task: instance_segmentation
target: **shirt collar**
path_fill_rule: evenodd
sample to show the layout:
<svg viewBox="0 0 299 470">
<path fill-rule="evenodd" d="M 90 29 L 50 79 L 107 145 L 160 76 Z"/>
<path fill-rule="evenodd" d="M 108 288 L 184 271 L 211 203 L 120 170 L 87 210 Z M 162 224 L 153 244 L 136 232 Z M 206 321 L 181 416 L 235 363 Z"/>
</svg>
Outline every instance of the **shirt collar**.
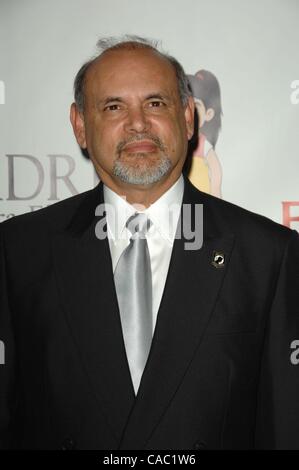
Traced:
<svg viewBox="0 0 299 470">
<path fill-rule="evenodd" d="M 182 203 L 184 188 L 184 181 L 182 173 L 177 181 L 156 201 L 150 206 L 142 212 L 146 213 L 152 222 L 152 227 L 157 230 L 163 238 L 173 244 Z M 110 236 L 114 241 L 120 238 L 124 237 L 125 226 L 126 222 L 130 216 L 139 211 L 132 205 L 127 202 L 125 198 L 117 194 L 103 183 L 103 192 L 104 196 L 107 226 Z"/>
</svg>

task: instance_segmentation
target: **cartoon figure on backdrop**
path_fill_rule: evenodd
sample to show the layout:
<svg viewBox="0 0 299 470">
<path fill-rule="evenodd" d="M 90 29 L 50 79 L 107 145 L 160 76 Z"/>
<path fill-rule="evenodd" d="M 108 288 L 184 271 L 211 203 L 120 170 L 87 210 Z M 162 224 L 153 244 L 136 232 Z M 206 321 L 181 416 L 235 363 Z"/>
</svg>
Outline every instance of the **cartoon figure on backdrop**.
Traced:
<svg viewBox="0 0 299 470">
<path fill-rule="evenodd" d="M 188 176 L 191 182 L 199 189 L 218 197 L 221 197 L 222 169 L 217 155 L 215 149 L 221 127 L 221 117 L 222 113 L 220 87 L 217 78 L 211 72 L 204 70 L 200 70 L 194 75 L 188 75 L 188 78 L 195 102 L 198 115 L 198 144 L 192 155 L 192 160 Z"/>
</svg>

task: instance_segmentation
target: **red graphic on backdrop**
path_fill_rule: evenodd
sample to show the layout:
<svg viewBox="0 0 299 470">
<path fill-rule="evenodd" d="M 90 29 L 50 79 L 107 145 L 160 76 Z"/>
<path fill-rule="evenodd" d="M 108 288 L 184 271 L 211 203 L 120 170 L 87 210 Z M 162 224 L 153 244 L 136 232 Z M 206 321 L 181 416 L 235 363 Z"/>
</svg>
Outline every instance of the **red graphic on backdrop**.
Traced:
<svg viewBox="0 0 299 470">
<path fill-rule="evenodd" d="M 283 210 L 283 225 L 284 225 L 290 228 L 295 228 L 291 224 L 295 222 L 299 223 L 299 201 L 284 201 L 282 202 Z M 291 208 L 298 206 L 298 215 L 291 215 Z"/>
</svg>

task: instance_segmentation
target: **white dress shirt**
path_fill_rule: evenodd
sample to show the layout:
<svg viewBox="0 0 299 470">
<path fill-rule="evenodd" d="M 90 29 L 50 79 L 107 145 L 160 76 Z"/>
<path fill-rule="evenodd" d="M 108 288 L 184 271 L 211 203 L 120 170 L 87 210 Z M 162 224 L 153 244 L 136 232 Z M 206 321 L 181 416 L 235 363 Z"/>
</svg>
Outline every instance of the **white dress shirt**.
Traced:
<svg viewBox="0 0 299 470">
<path fill-rule="evenodd" d="M 153 297 L 152 301 L 153 309 L 153 334 L 155 328 L 157 316 L 166 280 L 181 207 L 184 189 L 184 180 L 182 174 L 177 181 L 156 201 L 152 205 L 145 209 L 139 206 L 134 206 L 128 203 L 125 198 L 120 196 L 104 184 L 103 185 L 108 237 L 112 262 L 113 272 L 122 253 L 129 244 L 131 233 L 125 226 L 127 221 L 130 216 L 137 212 L 142 212 L 146 213 L 152 224 L 146 235 L 150 257 L 152 276 L 152 285 Z"/>
</svg>

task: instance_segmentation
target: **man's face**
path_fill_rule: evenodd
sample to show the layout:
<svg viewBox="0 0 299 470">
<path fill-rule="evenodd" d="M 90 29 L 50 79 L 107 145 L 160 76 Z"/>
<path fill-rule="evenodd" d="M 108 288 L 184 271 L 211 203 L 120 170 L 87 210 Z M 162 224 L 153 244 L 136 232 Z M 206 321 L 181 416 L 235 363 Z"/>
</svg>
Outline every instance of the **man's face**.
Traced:
<svg viewBox="0 0 299 470">
<path fill-rule="evenodd" d="M 150 50 L 120 50 L 107 52 L 88 70 L 85 83 L 85 104 L 83 117 L 78 111 L 74 104 L 72 105 L 71 118 L 78 143 L 83 148 L 87 148 L 100 179 L 109 186 L 122 187 L 129 184 L 142 185 L 152 184 L 172 176 L 174 180 L 180 175 L 186 155 L 188 140 L 192 137 L 194 111 L 192 97 L 184 110 L 179 96 L 178 85 L 174 69 L 166 60 Z"/>
</svg>

